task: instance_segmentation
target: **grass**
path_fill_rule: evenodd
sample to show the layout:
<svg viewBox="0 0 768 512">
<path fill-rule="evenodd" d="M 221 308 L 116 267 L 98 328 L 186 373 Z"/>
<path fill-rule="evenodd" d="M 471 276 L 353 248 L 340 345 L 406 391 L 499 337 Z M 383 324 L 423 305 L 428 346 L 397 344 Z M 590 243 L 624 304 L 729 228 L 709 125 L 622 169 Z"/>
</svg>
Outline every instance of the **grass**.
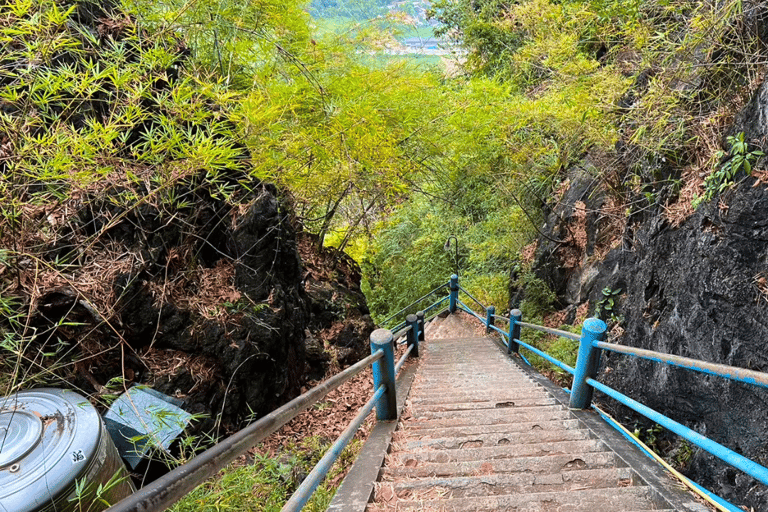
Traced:
<svg viewBox="0 0 768 512">
<path fill-rule="evenodd" d="M 549 355 L 571 367 L 575 367 L 578 353 L 579 343 L 573 340 L 557 336 L 548 335 L 542 332 L 526 329 L 521 333 L 521 340 L 543 351 Z M 535 369 L 560 385 L 570 385 L 571 378 L 568 373 L 544 359 L 544 358 L 522 348 L 523 354 Z M 577 327 L 564 325 L 559 328 L 566 331 L 579 332 Z M 541 323 L 533 319 L 532 323 Z"/>
<path fill-rule="evenodd" d="M 296 444 L 285 447 L 282 452 L 272 457 L 256 454 L 251 464 L 234 466 L 222 471 L 219 476 L 200 486 L 171 508 L 172 512 L 209 512 L 225 510 L 229 512 L 246 511 L 262 511 L 266 512 L 279 511 L 325 452 L 330 445 L 326 440 L 313 435 Z M 354 440 L 343 452 L 331 469 L 327 477 L 319 486 L 303 510 L 309 512 L 320 512 L 327 509 L 346 471 L 356 457 L 362 445 L 362 441 Z"/>
</svg>

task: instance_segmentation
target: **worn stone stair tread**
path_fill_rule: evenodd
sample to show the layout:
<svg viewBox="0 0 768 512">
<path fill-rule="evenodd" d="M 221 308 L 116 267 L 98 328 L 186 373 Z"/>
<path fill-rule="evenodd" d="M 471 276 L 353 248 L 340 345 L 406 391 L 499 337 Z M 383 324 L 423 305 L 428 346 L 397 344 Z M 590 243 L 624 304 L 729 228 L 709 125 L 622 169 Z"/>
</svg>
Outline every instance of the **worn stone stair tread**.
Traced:
<svg viewBox="0 0 768 512">
<path fill-rule="evenodd" d="M 441 390 L 436 390 L 429 386 L 413 385 L 414 397 L 421 401 L 428 401 L 433 402 L 436 400 L 455 401 L 474 400 L 491 401 L 499 398 L 514 397 L 519 397 L 523 390 L 527 389 L 534 393 L 539 393 L 546 392 L 542 388 L 532 383 L 527 383 L 523 382 L 513 383 L 506 382 L 505 385 L 491 388 L 483 388 L 483 392 L 478 392 L 475 388 L 471 391 L 459 390 L 445 387 Z"/>
<path fill-rule="evenodd" d="M 534 388 L 529 388 L 529 393 L 523 394 L 523 388 L 517 388 L 507 391 L 496 391 L 485 394 L 458 394 L 446 393 L 442 396 L 437 395 L 427 396 L 420 396 L 411 398 L 409 403 L 413 406 L 437 406 L 441 405 L 448 406 L 452 404 L 479 404 L 495 402 L 500 402 L 520 400 L 522 398 L 532 398 L 547 397 L 551 396 L 542 390 Z"/>
<path fill-rule="evenodd" d="M 574 441 L 589 439 L 593 437 L 590 431 L 586 429 L 559 429 L 557 430 L 538 430 L 534 432 L 514 433 L 507 431 L 492 433 L 482 433 L 474 435 L 467 435 L 460 437 L 450 435 L 441 437 L 423 437 L 414 439 L 404 434 L 397 437 L 397 446 L 405 450 L 411 451 L 437 449 L 459 449 L 465 446 L 473 446 L 465 443 L 474 443 L 481 446 L 512 445 L 518 445 L 535 444 L 545 442 Z"/>
<path fill-rule="evenodd" d="M 418 499 L 420 493 L 430 492 L 438 488 L 449 490 L 450 497 L 462 497 L 507 494 L 547 492 L 578 491 L 587 488 L 606 488 L 632 485 L 632 471 L 628 468 L 597 469 L 579 470 L 553 474 L 542 474 L 520 473 L 444 478 L 430 478 L 383 480 L 379 486 L 389 485 L 395 494 L 402 499 Z"/>
<path fill-rule="evenodd" d="M 452 390 L 471 389 L 475 389 L 479 386 L 486 390 L 498 389 L 502 390 L 506 387 L 511 386 L 518 386 L 527 385 L 523 382 L 511 382 L 505 379 L 498 379 L 490 378 L 458 379 L 453 381 L 445 380 L 426 380 L 420 381 L 413 387 L 417 393 L 423 390 L 426 396 L 439 394 L 442 389 L 443 394 Z M 476 397 L 479 394 L 473 393 Z"/>
<path fill-rule="evenodd" d="M 500 473 L 528 472 L 533 473 L 553 473 L 563 471 L 589 469 L 607 468 L 619 465 L 617 458 L 612 452 L 593 452 L 589 453 L 540 456 L 525 456 L 510 458 L 442 463 L 436 463 L 417 461 L 396 467 L 386 466 L 382 469 L 382 475 L 390 475 L 396 477 L 466 476 Z"/>
<path fill-rule="evenodd" d="M 502 433 L 514 434 L 520 432 L 530 432 L 560 430 L 571 428 L 579 428 L 579 421 L 574 418 L 525 421 L 511 423 L 503 423 L 491 425 L 473 425 L 456 427 L 452 426 L 445 426 L 412 428 L 410 424 L 403 426 L 398 432 L 410 439 L 434 438 L 450 436 L 455 437 L 466 437 L 486 433 Z"/>
<path fill-rule="evenodd" d="M 527 512 L 566 512 L 625 511 L 638 509 L 643 510 L 654 510 L 654 503 L 651 491 L 645 487 L 622 487 L 607 489 L 603 488 L 575 491 L 516 494 L 423 500 L 397 500 L 397 510 L 437 510 L 449 512 L 472 511 L 523 510 Z M 375 506 L 370 509 L 376 510 Z"/>
<path fill-rule="evenodd" d="M 534 391 L 525 395 L 519 394 L 508 394 L 495 399 L 490 400 L 486 397 L 479 397 L 475 399 L 467 400 L 456 400 L 448 399 L 440 401 L 436 399 L 429 401 L 420 400 L 418 401 L 410 400 L 411 411 L 442 411 L 476 409 L 488 409 L 514 407 L 520 407 L 542 405 L 553 405 L 557 403 L 555 399 L 545 393 Z"/>
<path fill-rule="evenodd" d="M 540 397 L 507 399 L 479 402 L 454 402 L 442 404 L 415 404 L 411 403 L 411 413 L 413 417 L 425 417 L 437 413 L 460 412 L 470 411 L 476 414 L 481 414 L 485 411 L 490 411 L 504 409 L 511 410 L 528 407 L 551 406 L 560 404 L 554 398 L 545 396 Z"/>
<path fill-rule="evenodd" d="M 485 409 L 455 409 L 444 411 L 422 411 L 419 415 L 412 413 L 413 421 L 417 422 L 427 420 L 464 418 L 475 418 L 477 423 L 489 420 L 493 420 L 501 418 L 513 417 L 517 415 L 543 414 L 566 411 L 568 410 L 559 403 L 555 402 L 549 404 L 512 406 L 508 407 L 497 407 Z"/>
<path fill-rule="evenodd" d="M 367 510 L 476 511 L 505 510 L 519 512 L 584 512 L 657 510 L 664 501 L 618 456 L 543 385 L 528 374 L 489 338 L 432 339 L 428 338 L 404 413 L 390 445 L 391 450 L 380 472 L 374 501 Z M 449 334 L 451 316 L 432 333 Z"/>
<path fill-rule="evenodd" d="M 446 364 L 446 372 L 420 374 L 418 383 L 422 383 L 428 381 L 444 381 L 449 380 L 456 382 L 465 379 L 478 379 L 493 380 L 506 383 L 521 382 L 531 382 L 530 378 L 524 374 L 519 374 L 511 373 L 508 375 L 500 375 L 485 373 L 481 370 L 494 370 L 498 372 L 509 370 L 510 364 L 507 360 L 507 362 L 501 362 L 498 365 L 490 364 L 483 367 L 458 367 L 454 364 Z M 451 379 L 447 368 L 454 368 L 458 371 L 463 373 L 463 375 L 456 375 Z"/>
<path fill-rule="evenodd" d="M 478 421 L 476 417 L 469 415 L 442 418 L 414 420 L 410 422 L 409 428 L 414 429 L 442 428 L 464 426 L 474 426 L 480 424 L 490 425 L 509 424 L 514 424 L 520 422 L 530 423 L 531 422 L 541 421 L 546 422 L 554 420 L 564 420 L 572 417 L 571 412 L 564 408 L 560 410 L 513 411 L 502 415 L 487 416 L 483 417 L 482 422 Z"/>
<path fill-rule="evenodd" d="M 532 444 L 511 444 L 491 446 L 477 446 L 478 441 L 468 440 L 459 449 L 430 449 L 410 451 L 398 451 L 389 455 L 392 464 L 405 464 L 409 461 L 442 463 L 481 460 L 492 460 L 518 457 L 547 456 L 569 454 L 588 453 L 606 451 L 605 445 L 601 441 L 594 439 L 587 440 L 554 442 L 543 442 Z"/>
</svg>

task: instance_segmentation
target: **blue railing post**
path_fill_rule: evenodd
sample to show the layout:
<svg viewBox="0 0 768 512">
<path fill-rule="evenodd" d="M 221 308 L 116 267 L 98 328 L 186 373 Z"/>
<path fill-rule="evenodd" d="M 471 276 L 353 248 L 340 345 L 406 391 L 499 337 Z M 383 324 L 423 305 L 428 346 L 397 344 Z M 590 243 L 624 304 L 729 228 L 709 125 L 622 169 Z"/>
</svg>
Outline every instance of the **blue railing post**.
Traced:
<svg viewBox="0 0 768 512">
<path fill-rule="evenodd" d="M 522 320 L 522 313 L 519 309 L 515 309 L 510 312 L 509 333 L 508 354 L 519 352 L 519 344 L 515 340 L 520 339 L 521 326 L 519 324 Z"/>
<path fill-rule="evenodd" d="M 425 341 L 425 311 L 417 311 L 416 315 L 419 322 L 419 332 L 418 341 L 421 342 Z"/>
<path fill-rule="evenodd" d="M 597 372 L 602 350 L 595 347 L 594 344 L 604 340 L 607 327 L 603 321 L 596 318 L 588 318 L 583 324 L 581 336 L 569 406 L 572 409 L 585 409 L 590 406 L 593 392 L 592 387 L 586 383 L 587 378 L 595 379 Z"/>
<path fill-rule="evenodd" d="M 491 332 L 493 326 L 495 321 L 495 306 L 487 306 L 486 327 L 486 334 Z"/>
<path fill-rule="evenodd" d="M 414 346 L 411 352 L 411 356 L 418 357 L 419 353 L 419 320 L 417 315 L 411 314 L 407 316 L 406 321 L 407 326 L 410 326 L 411 328 L 407 335 L 407 346 Z"/>
<path fill-rule="evenodd" d="M 386 329 L 377 329 L 371 333 L 370 337 L 371 345 L 371 353 L 374 354 L 378 351 L 383 351 L 384 355 L 382 358 L 374 362 L 372 367 L 374 383 L 374 392 L 383 384 L 386 389 L 384 395 L 376 402 L 377 420 L 393 420 L 397 419 L 397 405 L 395 385 L 394 351 L 393 344 L 393 335 L 391 331 Z"/>
<path fill-rule="evenodd" d="M 458 280 L 458 275 L 453 274 L 450 279 L 450 283 L 449 290 L 450 288 L 449 309 L 450 313 L 455 313 L 457 308 L 459 287 Z"/>
</svg>

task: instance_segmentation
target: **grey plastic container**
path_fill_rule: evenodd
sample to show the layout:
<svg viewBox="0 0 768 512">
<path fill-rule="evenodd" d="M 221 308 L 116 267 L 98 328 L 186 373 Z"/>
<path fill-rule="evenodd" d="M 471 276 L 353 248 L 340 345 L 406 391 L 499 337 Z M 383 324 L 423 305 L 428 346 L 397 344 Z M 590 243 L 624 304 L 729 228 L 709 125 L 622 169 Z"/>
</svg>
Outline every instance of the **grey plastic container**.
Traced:
<svg viewBox="0 0 768 512">
<path fill-rule="evenodd" d="M 94 512 L 103 510 L 135 491 L 123 463 L 95 408 L 83 396 L 68 390 L 42 388 L 23 392 L 0 398 L 0 512 L 74 511 L 79 510 Z M 97 497 L 97 490 L 100 484 L 103 488 Z M 79 499 L 77 488 L 78 483 L 80 487 Z"/>
</svg>

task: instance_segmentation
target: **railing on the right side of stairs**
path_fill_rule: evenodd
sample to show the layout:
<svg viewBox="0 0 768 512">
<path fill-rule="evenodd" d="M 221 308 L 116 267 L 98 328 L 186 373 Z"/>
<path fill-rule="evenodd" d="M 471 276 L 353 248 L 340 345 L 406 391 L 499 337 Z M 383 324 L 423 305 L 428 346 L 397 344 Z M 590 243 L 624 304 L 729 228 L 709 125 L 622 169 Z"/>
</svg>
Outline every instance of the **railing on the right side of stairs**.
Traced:
<svg viewBox="0 0 768 512">
<path fill-rule="evenodd" d="M 763 483 L 768 486 L 768 468 L 694 431 L 687 427 L 596 380 L 601 357 L 604 350 L 649 360 L 768 389 L 768 373 L 719 364 L 643 349 L 605 342 L 607 326 L 601 319 L 589 318 L 583 323 L 581 335 L 547 327 L 523 322 L 521 310 L 511 310 L 509 317 L 496 315 L 494 306 L 486 306 L 458 284 L 458 276 L 453 275 L 450 281 L 449 312 L 462 310 L 480 320 L 486 326 L 486 332 L 496 331 L 501 335 L 508 354 L 519 354 L 520 348 L 533 352 L 573 376 L 569 407 L 574 410 L 591 408 L 593 391 L 597 390 L 601 392 L 652 421 Z M 576 367 L 572 367 L 520 339 L 521 328 L 526 328 L 578 341 L 579 345 Z M 743 510 L 695 484 L 694 485 L 710 497 L 723 509 L 735 512 Z M 464 294 L 485 312 L 485 317 L 478 314 L 461 300 L 459 293 Z M 497 319 L 507 322 L 508 329 L 504 330 L 495 325 Z"/>
</svg>

